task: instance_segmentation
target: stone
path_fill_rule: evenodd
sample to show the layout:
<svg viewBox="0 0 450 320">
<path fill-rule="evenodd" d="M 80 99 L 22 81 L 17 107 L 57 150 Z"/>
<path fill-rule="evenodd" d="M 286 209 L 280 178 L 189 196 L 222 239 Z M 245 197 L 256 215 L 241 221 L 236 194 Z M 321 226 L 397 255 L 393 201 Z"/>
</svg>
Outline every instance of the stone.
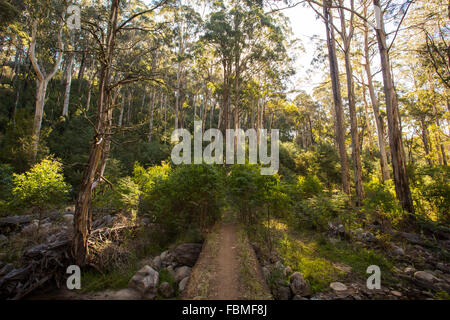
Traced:
<svg viewBox="0 0 450 320">
<path fill-rule="evenodd" d="M 9 273 L 13 270 L 14 270 L 14 265 L 10 263 L 7 264 L 1 268 L 0 272 L 0 276 L 3 276 Z"/>
<path fill-rule="evenodd" d="M 290 288 L 293 294 L 296 295 L 305 296 L 309 296 L 311 292 L 310 291 L 310 287 L 306 280 L 303 277 L 301 273 L 297 272 L 294 272 L 290 277 Z"/>
<path fill-rule="evenodd" d="M 143 293 L 142 298 L 144 300 L 155 300 L 157 296 L 155 293 L 151 292 L 148 292 L 144 294 Z"/>
<path fill-rule="evenodd" d="M 159 292 L 163 298 L 169 298 L 173 297 L 175 292 L 171 285 L 167 282 L 164 282 L 160 284 L 159 288 Z"/>
<path fill-rule="evenodd" d="M 293 272 L 293 271 L 291 267 L 288 266 L 285 268 L 283 273 L 285 277 L 289 277 Z"/>
<path fill-rule="evenodd" d="M 146 217 L 141 219 L 141 223 L 144 225 L 149 225 L 151 222 L 152 221 L 148 218 Z"/>
<path fill-rule="evenodd" d="M 185 289 L 187 285 L 189 278 L 190 277 L 187 277 L 185 278 L 180 281 L 178 286 L 179 292 L 183 292 Z"/>
<path fill-rule="evenodd" d="M 175 279 L 176 273 L 173 267 L 174 266 L 170 266 L 166 268 L 169 273 L 173 279 Z"/>
<path fill-rule="evenodd" d="M 0 243 L 2 243 L 6 241 L 7 241 L 8 238 L 4 235 L 2 234 L 0 234 Z"/>
<path fill-rule="evenodd" d="M 169 251 L 165 251 L 161 253 L 160 257 L 162 261 L 165 261 L 169 253 Z"/>
<path fill-rule="evenodd" d="M 304 297 L 298 296 L 300 295 L 296 295 L 291 299 L 294 300 L 310 300 Z"/>
<path fill-rule="evenodd" d="M 428 272 L 424 271 L 418 271 L 414 273 L 414 278 L 420 281 L 422 281 L 428 283 L 434 283 L 440 280 L 437 278 L 432 274 Z"/>
<path fill-rule="evenodd" d="M 150 266 L 146 265 L 137 272 L 132 278 L 129 283 L 129 287 L 138 291 L 142 294 L 148 293 L 148 292 L 152 293 L 156 293 L 156 289 L 159 281 L 159 273 Z"/>
<path fill-rule="evenodd" d="M 137 291 L 132 289 L 126 288 L 128 289 L 122 289 L 115 292 L 108 293 L 106 297 L 109 300 L 137 300 L 141 299 L 141 294 Z"/>
<path fill-rule="evenodd" d="M 194 243 L 187 243 L 177 246 L 172 254 L 173 254 L 175 261 L 180 265 L 182 265 L 192 267 L 194 266 L 199 256 L 202 249 L 202 244 Z"/>
<path fill-rule="evenodd" d="M 183 266 L 178 268 L 175 270 L 175 280 L 177 283 L 181 281 L 183 279 L 190 276 L 191 272 L 191 268 L 187 266 Z"/>
<path fill-rule="evenodd" d="M 340 282 L 333 282 L 330 284 L 330 288 L 334 290 L 334 291 L 341 292 L 347 290 L 347 286 L 344 284 Z"/>
<path fill-rule="evenodd" d="M 153 267 L 157 270 L 161 269 L 162 265 L 162 261 L 160 256 L 156 256 L 152 261 Z"/>
<path fill-rule="evenodd" d="M 262 267 L 262 271 L 264 279 L 267 281 L 270 279 L 270 274 L 271 274 L 269 269 L 266 267 Z"/>
<path fill-rule="evenodd" d="M 276 270 L 277 269 L 280 270 L 284 270 L 285 268 L 285 267 L 281 261 L 277 261 L 274 266 Z"/>
<path fill-rule="evenodd" d="M 65 224 L 72 225 L 74 220 L 74 215 L 70 214 L 64 214 L 63 216 L 63 220 Z"/>
<path fill-rule="evenodd" d="M 401 292 L 393 290 L 393 291 L 390 292 L 391 294 L 397 297 L 402 297 L 403 296 Z"/>
<path fill-rule="evenodd" d="M 39 220 L 33 220 L 31 223 L 23 227 L 21 232 L 27 234 L 31 234 L 37 232 L 39 222 L 37 221 Z"/>
<path fill-rule="evenodd" d="M 404 269 L 404 273 L 409 274 L 413 274 L 415 271 L 416 270 L 412 267 L 407 267 Z"/>
<path fill-rule="evenodd" d="M 397 256 L 404 256 L 405 254 L 404 249 L 400 247 L 395 245 L 391 245 L 392 253 Z"/>
<path fill-rule="evenodd" d="M 436 264 L 436 268 L 441 271 L 446 273 L 450 273 L 450 266 L 447 265 L 441 262 L 440 262 Z"/>
<path fill-rule="evenodd" d="M 291 291 L 289 287 L 281 286 L 282 287 L 277 287 L 274 291 L 274 298 L 277 300 L 289 300 L 291 296 Z"/>
</svg>

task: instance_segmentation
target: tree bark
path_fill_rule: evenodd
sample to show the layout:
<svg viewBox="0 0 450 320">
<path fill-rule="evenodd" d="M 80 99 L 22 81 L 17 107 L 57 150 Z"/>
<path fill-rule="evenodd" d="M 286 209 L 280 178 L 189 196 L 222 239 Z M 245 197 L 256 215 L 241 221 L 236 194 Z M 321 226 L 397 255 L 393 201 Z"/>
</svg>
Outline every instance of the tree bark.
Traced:
<svg viewBox="0 0 450 320">
<path fill-rule="evenodd" d="M 377 39 L 381 62 L 386 103 L 386 108 L 388 123 L 389 139 L 391 154 L 391 160 L 393 168 L 395 188 L 396 188 L 396 195 L 403 208 L 410 213 L 414 213 L 414 209 L 406 167 L 405 156 L 402 139 L 402 135 L 400 127 L 400 117 L 398 107 L 398 100 L 393 81 L 391 71 L 391 67 L 386 39 L 383 15 L 381 13 L 380 22 L 380 28 L 376 30 Z M 380 0 L 372 0 L 375 7 L 380 7 Z"/>
<path fill-rule="evenodd" d="M 31 158 L 33 163 L 35 163 L 37 159 L 37 155 L 39 146 L 40 134 L 44 110 L 45 100 L 46 93 L 49 81 L 53 78 L 60 66 L 62 59 L 63 42 L 62 41 L 62 26 L 60 26 L 57 43 L 58 51 L 56 55 L 56 61 L 52 71 L 47 75 L 43 69 L 39 66 L 36 55 L 37 21 L 35 20 L 32 25 L 32 33 L 30 47 L 30 59 L 33 67 L 36 73 L 36 77 L 37 77 L 35 114 L 34 118 L 32 136 L 32 149 Z"/>
<path fill-rule="evenodd" d="M 347 35 L 345 15 L 343 9 L 339 9 L 341 24 L 341 34 L 344 46 L 345 65 L 347 84 L 347 89 L 349 108 L 351 128 L 352 146 L 352 152 L 354 175 L 356 198 L 356 204 L 361 205 L 364 198 L 364 189 L 362 179 L 362 174 L 361 153 L 359 140 L 358 127 L 356 112 L 356 100 L 354 90 L 353 72 L 351 63 L 350 50 L 351 42 L 354 30 L 353 27 L 353 12 L 351 15 L 349 31 Z M 350 0 L 352 11 L 354 8 L 354 0 Z M 343 5 L 343 1 L 341 0 L 339 2 L 342 7 Z"/>
<path fill-rule="evenodd" d="M 111 126 L 112 116 L 110 79 L 111 75 L 112 61 L 114 51 L 120 0 L 112 0 L 111 2 L 106 41 L 102 51 L 104 56 L 99 59 L 101 64 L 99 74 L 99 92 L 97 118 L 95 128 L 95 135 L 92 143 L 87 167 L 86 167 L 77 197 L 76 202 L 74 222 L 74 235 L 72 245 L 72 254 L 77 265 L 83 266 L 87 263 L 88 251 L 88 238 L 91 230 L 92 214 L 91 202 L 92 200 L 92 191 L 102 178 L 110 145 Z"/>
<path fill-rule="evenodd" d="M 325 22 L 327 39 L 327 43 L 330 68 L 330 75 L 332 84 L 333 98 L 336 120 L 336 143 L 337 141 L 340 156 L 342 183 L 342 189 L 346 194 L 350 194 L 350 187 L 348 166 L 348 162 L 345 143 L 344 118 L 342 106 L 341 87 L 339 77 L 339 71 L 336 52 L 336 48 L 334 32 L 332 25 L 332 17 L 330 14 L 330 3 L 328 0 L 323 8 Z"/>
</svg>

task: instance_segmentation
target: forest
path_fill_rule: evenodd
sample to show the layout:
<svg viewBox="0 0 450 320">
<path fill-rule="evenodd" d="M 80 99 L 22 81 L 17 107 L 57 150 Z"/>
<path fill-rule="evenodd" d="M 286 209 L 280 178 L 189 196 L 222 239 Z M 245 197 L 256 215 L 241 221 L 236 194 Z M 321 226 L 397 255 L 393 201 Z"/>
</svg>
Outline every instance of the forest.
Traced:
<svg viewBox="0 0 450 320">
<path fill-rule="evenodd" d="M 0 0 L 0 299 L 59 300 L 450 300 L 450 89 L 450 3 L 441 0 Z M 276 169 L 267 175 L 267 167 Z"/>
</svg>

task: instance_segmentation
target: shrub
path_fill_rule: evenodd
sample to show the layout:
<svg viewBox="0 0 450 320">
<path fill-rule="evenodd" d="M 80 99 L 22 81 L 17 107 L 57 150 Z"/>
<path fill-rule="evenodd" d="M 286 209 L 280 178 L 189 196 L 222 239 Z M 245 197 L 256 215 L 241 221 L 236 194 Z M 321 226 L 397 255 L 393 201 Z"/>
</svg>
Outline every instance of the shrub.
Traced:
<svg viewBox="0 0 450 320">
<path fill-rule="evenodd" d="M 325 231 L 328 230 L 328 223 L 336 219 L 344 223 L 348 223 L 352 219 L 350 210 L 349 212 L 350 201 L 349 196 L 341 192 L 331 196 L 327 196 L 323 194 L 314 196 L 306 200 L 300 201 L 296 204 L 297 223 L 299 228 L 308 228 L 321 231 Z"/>
<path fill-rule="evenodd" d="M 57 160 L 50 158 L 46 158 L 34 166 L 29 171 L 22 174 L 14 174 L 14 181 L 13 196 L 14 194 L 16 204 L 29 208 L 37 209 L 40 211 L 61 205 L 66 201 L 70 188 L 68 184 L 64 180 L 62 172 L 62 164 Z"/>
<path fill-rule="evenodd" d="M 304 176 L 300 176 L 298 177 L 297 188 L 298 192 L 301 197 L 305 199 L 310 198 L 316 195 L 320 195 L 323 191 L 323 186 L 319 179 L 315 176 L 310 176 L 302 177 Z"/>
<path fill-rule="evenodd" d="M 275 215 L 282 216 L 289 206 L 289 198 L 280 184 L 280 177 L 277 175 L 260 175 L 260 166 L 254 165 L 234 165 L 229 176 L 229 181 L 228 186 L 230 191 L 230 195 L 238 211 L 240 220 L 248 225 L 252 225 L 260 221 L 259 215 Z"/>
<path fill-rule="evenodd" d="M 180 166 L 166 176 L 168 169 L 163 165 L 161 169 L 155 170 L 163 176 L 155 180 L 150 179 L 151 188 L 143 192 L 142 203 L 140 210 L 149 214 L 153 218 L 154 222 L 165 225 L 170 233 L 178 235 L 191 228 L 193 229 L 197 228 L 204 230 L 213 225 L 220 216 L 220 208 L 223 197 L 224 174 L 221 168 L 217 166 L 203 165 L 192 165 Z"/>
<path fill-rule="evenodd" d="M 413 182 L 412 195 L 419 212 L 420 212 L 428 218 L 446 224 L 450 223 L 450 168 L 447 166 L 429 166 L 425 167 L 418 167 L 413 176 Z"/>
</svg>

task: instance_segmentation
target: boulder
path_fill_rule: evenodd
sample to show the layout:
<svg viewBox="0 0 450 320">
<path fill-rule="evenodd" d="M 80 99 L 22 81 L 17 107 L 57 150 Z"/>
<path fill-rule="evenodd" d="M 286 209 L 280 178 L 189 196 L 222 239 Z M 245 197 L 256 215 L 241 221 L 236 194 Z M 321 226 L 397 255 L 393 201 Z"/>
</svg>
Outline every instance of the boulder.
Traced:
<svg viewBox="0 0 450 320">
<path fill-rule="evenodd" d="M 393 254 L 397 256 L 404 256 L 405 254 L 404 250 L 401 247 L 394 245 L 391 246 L 392 252 Z"/>
<path fill-rule="evenodd" d="M 65 224 L 70 225 L 72 225 L 74 220 L 74 215 L 72 214 L 64 214 L 63 216 L 63 220 Z"/>
<path fill-rule="evenodd" d="M 153 258 L 152 263 L 153 267 L 157 270 L 161 269 L 162 265 L 162 261 L 160 256 L 155 256 L 157 257 Z"/>
<path fill-rule="evenodd" d="M 185 278 L 180 281 L 178 286 L 179 292 L 183 292 L 185 289 L 187 285 L 189 278 L 190 277 L 187 277 Z"/>
<path fill-rule="evenodd" d="M 181 281 L 183 279 L 190 276 L 191 272 L 191 268 L 187 266 L 183 266 L 178 268 L 175 270 L 175 280 L 177 283 Z"/>
<path fill-rule="evenodd" d="M 424 271 L 418 271 L 414 273 L 414 278 L 420 281 L 431 284 L 439 281 L 439 279 L 432 274 L 428 272 Z"/>
<path fill-rule="evenodd" d="M 290 288 L 292 292 L 294 295 L 305 296 L 309 296 L 310 294 L 310 287 L 309 285 L 303 277 L 301 273 L 297 272 L 294 272 L 290 277 Z"/>
<path fill-rule="evenodd" d="M 141 299 L 141 294 L 137 291 L 132 289 L 126 288 L 127 289 L 122 289 L 115 292 L 112 292 L 108 294 L 105 298 L 109 300 L 137 300 Z"/>
<path fill-rule="evenodd" d="M 407 267 L 404 269 L 404 273 L 409 274 L 413 274 L 415 271 L 416 270 L 412 267 Z"/>
<path fill-rule="evenodd" d="M 345 291 L 347 290 L 347 286 L 344 284 L 340 282 L 333 282 L 330 284 L 330 288 L 331 288 L 335 291 L 340 292 Z"/>
<path fill-rule="evenodd" d="M 159 273 L 150 266 L 146 265 L 137 272 L 132 278 L 129 283 L 129 287 L 138 291 L 142 294 L 151 293 L 155 294 L 156 290 L 159 280 Z"/>
<path fill-rule="evenodd" d="M 160 284 L 159 288 L 159 292 L 161 296 L 165 298 L 169 298 L 173 297 L 175 292 L 171 285 L 167 282 L 164 282 Z"/>
<path fill-rule="evenodd" d="M 38 220 L 33 220 L 31 223 L 23 227 L 21 233 L 27 234 L 31 234 L 37 232 L 38 227 L 39 223 Z"/>
<path fill-rule="evenodd" d="M 283 274 L 285 277 L 289 277 L 293 272 L 292 268 L 288 266 L 284 269 Z"/>
<path fill-rule="evenodd" d="M 176 276 L 175 270 L 173 266 L 168 266 L 166 269 L 169 273 L 174 280 L 175 278 L 175 274 Z"/>
<path fill-rule="evenodd" d="M 172 254 L 173 254 L 175 260 L 179 265 L 183 265 L 187 266 L 192 267 L 194 266 L 197 260 L 202 249 L 202 244 L 192 243 L 186 243 L 176 247 Z"/>
</svg>

